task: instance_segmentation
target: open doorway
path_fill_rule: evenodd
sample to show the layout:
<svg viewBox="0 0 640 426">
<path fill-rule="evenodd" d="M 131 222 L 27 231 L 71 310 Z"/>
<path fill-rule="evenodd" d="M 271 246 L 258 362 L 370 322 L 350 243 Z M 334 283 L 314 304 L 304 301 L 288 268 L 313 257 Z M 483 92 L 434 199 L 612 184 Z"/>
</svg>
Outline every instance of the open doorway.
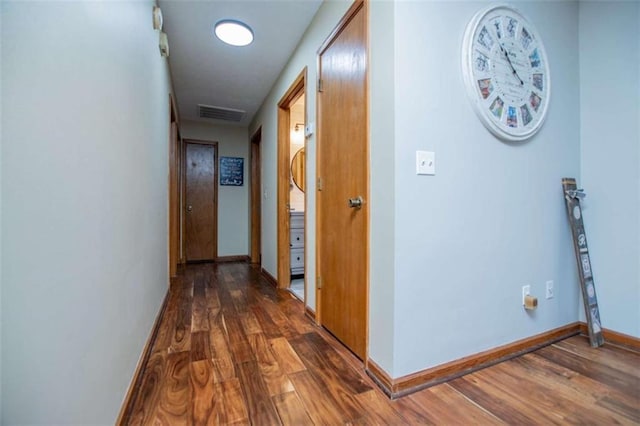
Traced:
<svg viewBox="0 0 640 426">
<path fill-rule="evenodd" d="M 278 288 L 289 289 L 292 277 L 303 280 L 305 267 L 304 246 L 304 193 L 305 159 L 304 149 L 296 156 L 304 146 L 305 109 L 304 104 L 306 73 L 306 67 L 298 76 L 278 103 L 278 138 L 277 231 L 278 253 L 277 278 Z M 298 183 L 294 182 L 292 172 L 294 168 L 298 176 Z M 295 158 L 295 161 L 292 168 L 292 162 Z"/>
<path fill-rule="evenodd" d="M 262 218 L 261 211 L 261 161 L 260 154 L 261 150 L 262 128 L 261 126 L 253 135 L 250 140 L 251 142 L 251 251 L 250 255 L 251 259 L 251 263 L 261 266 L 261 222 Z"/>
<path fill-rule="evenodd" d="M 305 97 L 304 92 L 290 108 L 290 165 L 290 191 L 289 195 L 290 217 L 290 238 L 291 280 L 289 290 L 303 302 L 305 298 L 305 283 L 304 279 L 305 271 L 304 253 L 305 241 L 305 186 L 306 168 L 305 139 Z"/>
</svg>

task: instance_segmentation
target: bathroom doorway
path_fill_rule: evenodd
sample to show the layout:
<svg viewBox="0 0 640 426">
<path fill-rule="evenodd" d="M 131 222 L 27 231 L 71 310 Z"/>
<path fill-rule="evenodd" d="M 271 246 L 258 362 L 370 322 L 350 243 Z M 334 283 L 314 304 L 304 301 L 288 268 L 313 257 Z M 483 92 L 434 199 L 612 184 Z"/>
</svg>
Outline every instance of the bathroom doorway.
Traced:
<svg viewBox="0 0 640 426">
<path fill-rule="evenodd" d="M 305 270 L 304 253 L 305 249 L 305 181 L 306 173 L 305 134 L 305 97 L 304 92 L 290 108 L 290 166 L 290 189 L 289 196 L 290 230 L 290 291 L 301 300 L 305 300 L 305 284 L 304 280 Z"/>
<path fill-rule="evenodd" d="M 304 68 L 278 103 L 278 171 L 277 194 L 277 244 L 278 250 L 277 263 L 277 286 L 282 289 L 289 289 L 292 279 L 304 281 L 305 261 L 305 199 L 304 195 L 306 170 L 305 139 L 305 108 L 306 68 Z M 297 288 L 300 288 L 300 281 L 296 281 Z M 297 294 L 305 295 L 303 290 Z M 296 173 L 296 179 L 292 176 Z"/>
</svg>

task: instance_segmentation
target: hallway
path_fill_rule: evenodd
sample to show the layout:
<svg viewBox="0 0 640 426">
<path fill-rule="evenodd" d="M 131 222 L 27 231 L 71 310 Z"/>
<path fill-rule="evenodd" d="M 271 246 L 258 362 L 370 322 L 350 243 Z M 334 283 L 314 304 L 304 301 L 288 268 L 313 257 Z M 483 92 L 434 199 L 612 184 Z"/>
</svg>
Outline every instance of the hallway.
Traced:
<svg viewBox="0 0 640 426">
<path fill-rule="evenodd" d="M 640 421 L 640 386 L 639 354 L 609 345 L 597 350 L 591 349 L 584 337 L 576 336 L 540 350 L 394 401 L 389 401 L 364 372 L 361 363 L 331 336 L 304 316 L 303 305 L 288 292 L 275 289 L 262 279 L 256 269 L 245 263 L 188 265 L 179 275 L 169 299 L 133 404 L 124 423 L 133 425 L 228 424 L 235 423 L 260 425 L 283 424 L 433 424 L 570 423 L 629 424 Z"/>
</svg>

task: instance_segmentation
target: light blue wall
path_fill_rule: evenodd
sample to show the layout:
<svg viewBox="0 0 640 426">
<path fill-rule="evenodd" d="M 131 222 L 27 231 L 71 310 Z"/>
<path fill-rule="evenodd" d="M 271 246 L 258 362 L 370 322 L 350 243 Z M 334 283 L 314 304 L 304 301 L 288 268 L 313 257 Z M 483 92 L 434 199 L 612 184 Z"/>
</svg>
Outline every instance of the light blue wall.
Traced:
<svg viewBox="0 0 640 426">
<path fill-rule="evenodd" d="M 2 196 L 1 198 L 2 190 L 2 118 L 2 62 L 2 40 L 0 37 L 0 423 L 2 423 L 2 385 L 1 387 L 2 380 L 2 225 Z M 0 34 L 2 34 L 2 23 L 1 12 L 0 15 Z M 0 13 L 3 7 L 0 4 Z"/>
<path fill-rule="evenodd" d="M 168 286 L 167 265 L 167 193 L 170 83 L 167 62 L 158 53 L 158 33 L 151 28 L 152 2 L 5 2 L 0 2 L 2 25 L 2 257 L 2 422 L 6 424 L 113 424 Z"/>
<path fill-rule="evenodd" d="M 602 323 L 605 328 L 640 337 L 640 94 L 640 2 L 580 2 L 580 56 L 582 185 L 588 194 L 583 204 L 584 217 Z"/>
<path fill-rule="evenodd" d="M 383 1 L 374 1 L 369 3 L 370 11 L 370 64 L 369 69 L 370 95 L 370 196 L 370 213 L 369 340 L 369 351 L 368 356 L 387 372 L 393 370 L 394 308 L 394 282 L 395 220 L 396 178 L 394 142 L 395 130 L 395 117 L 390 107 L 394 106 L 395 49 L 394 26 L 395 9 L 393 2 Z"/>
<path fill-rule="evenodd" d="M 578 319 L 578 290 L 575 264 L 561 190 L 561 177 L 580 175 L 580 153 L 578 31 L 578 2 L 518 2 L 517 7 L 536 24 L 545 41 L 553 82 L 550 109 L 546 123 L 535 137 L 525 143 L 509 144 L 499 141 L 486 130 L 477 118 L 466 96 L 461 75 L 460 52 L 465 26 L 476 12 L 490 2 L 397 2 L 395 6 L 395 102 L 395 162 L 395 332 L 393 377 L 398 377 L 571 323 Z M 415 150 L 430 150 L 436 153 L 436 176 L 416 176 L 415 171 Z M 532 314 L 521 306 L 521 286 L 529 283 L 533 295 L 539 297 L 539 308 Z M 543 297 L 546 280 L 555 280 L 555 298 L 547 300 Z"/>
</svg>

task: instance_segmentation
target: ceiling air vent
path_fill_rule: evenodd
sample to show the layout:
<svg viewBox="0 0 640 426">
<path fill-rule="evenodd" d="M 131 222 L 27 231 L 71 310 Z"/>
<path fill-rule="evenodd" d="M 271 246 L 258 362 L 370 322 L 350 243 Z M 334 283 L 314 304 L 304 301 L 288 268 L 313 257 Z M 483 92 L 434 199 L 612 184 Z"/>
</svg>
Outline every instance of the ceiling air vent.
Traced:
<svg viewBox="0 0 640 426">
<path fill-rule="evenodd" d="M 198 115 L 200 118 L 213 119 L 236 122 L 240 122 L 245 115 L 246 111 L 228 108 L 198 104 Z"/>
</svg>

